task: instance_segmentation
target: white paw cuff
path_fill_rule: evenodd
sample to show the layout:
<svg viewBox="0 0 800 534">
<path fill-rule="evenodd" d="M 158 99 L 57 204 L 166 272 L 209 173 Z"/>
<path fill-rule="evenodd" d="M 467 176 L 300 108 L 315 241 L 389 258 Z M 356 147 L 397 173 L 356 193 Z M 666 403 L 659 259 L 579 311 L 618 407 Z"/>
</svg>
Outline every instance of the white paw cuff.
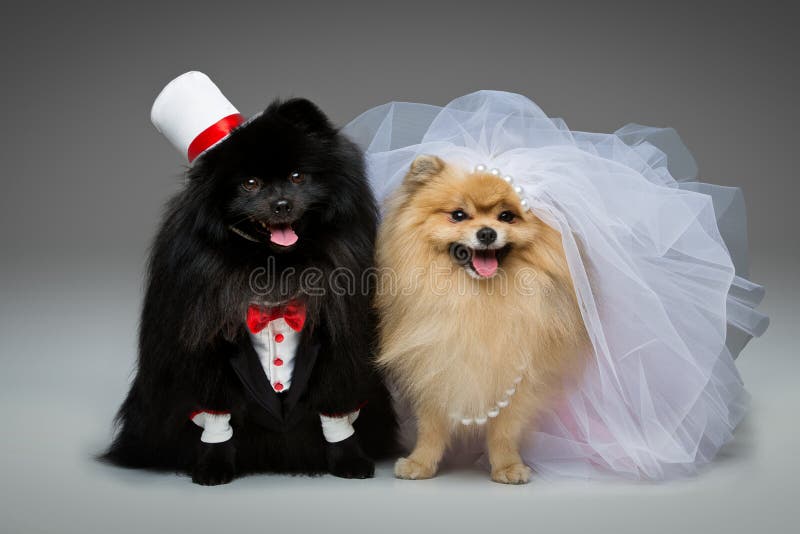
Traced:
<svg viewBox="0 0 800 534">
<path fill-rule="evenodd" d="M 233 431 L 229 423 L 230 419 L 230 413 L 212 413 L 200 411 L 192 414 L 191 419 L 196 425 L 204 429 L 200 439 L 205 443 L 221 443 L 230 439 L 233 435 Z"/>
<path fill-rule="evenodd" d="M 321 424 L 324 437 L 328 443 L 336 443 L 344 440 L 352 436 L 355 432 L 353 425 L 361 411 L 357 410 L 342 416 L 329 416 L 320 414 Z"/>
</svg>

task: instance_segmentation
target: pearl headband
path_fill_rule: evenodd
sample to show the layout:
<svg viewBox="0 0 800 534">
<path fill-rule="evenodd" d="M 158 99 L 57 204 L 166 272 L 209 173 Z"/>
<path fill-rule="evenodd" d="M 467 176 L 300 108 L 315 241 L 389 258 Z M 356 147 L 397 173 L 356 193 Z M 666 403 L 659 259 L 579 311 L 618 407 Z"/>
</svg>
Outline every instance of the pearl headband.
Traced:
<svg viewBox="0 0 800 534">
<path fill-rule="evenodd" d="M 474 167 L 474 173 L 488 173 L 502 179 L 510 185 L 511 185 L 514 191 L 520 198 L 520 203 L 525 210 L 530 210 L 528 200 L 523 196 L 524 191 L 522 187 L 518 185 L 514 185 L 513 177 L 507 174 L 504 176 L 498 168 L 494 168 L 487 170 L 487 166 L 483 164 L 480 164 Z"/>
</svg>

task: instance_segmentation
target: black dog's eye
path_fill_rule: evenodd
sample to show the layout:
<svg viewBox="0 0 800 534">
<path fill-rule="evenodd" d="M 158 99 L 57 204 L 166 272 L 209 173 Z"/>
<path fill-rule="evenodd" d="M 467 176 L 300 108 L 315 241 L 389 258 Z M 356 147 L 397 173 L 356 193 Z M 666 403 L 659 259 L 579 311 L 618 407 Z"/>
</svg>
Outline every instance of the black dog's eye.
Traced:
<svg viewBox="0 0 800 534">
<path fill-rule="evenodd" d="M 300 184 L 304 182 L 306 178 L 306 174 L 305 173 L 297 172 L 293 172 L 289 175 L 289 179 L 292 183 L 296 184 Z"/>
<path fill-rule="evenodd" d="M 460 222 L 465 220 L 469 218 L 467 214 L 467 213 L 460 209 L 459 209 L 450 213 L 450 217 L 453 222 Z"/>
<path fill-rule="evenodd" d="M 516 216 L 513 212 L 509 211 L 503 211 L 503 212 L 499 214 L 498 219 L 499 221 L 508 223 L 512 223 L 516 220 Z"/>
<path fill-rule="evenodd" d="M 242 186 L 246 191 L 253 192 L 260 190 L 262 186 L 262 183 L 260 179 L 253 177 L 247 179 L 242 182 Z"/>
</svg>

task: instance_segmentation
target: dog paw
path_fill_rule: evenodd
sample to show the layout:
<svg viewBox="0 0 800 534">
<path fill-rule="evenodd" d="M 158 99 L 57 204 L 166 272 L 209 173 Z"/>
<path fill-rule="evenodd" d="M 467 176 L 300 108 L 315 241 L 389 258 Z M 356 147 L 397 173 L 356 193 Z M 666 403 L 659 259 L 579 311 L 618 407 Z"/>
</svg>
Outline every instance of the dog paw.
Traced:
<svg viewBox="0 0 800 534">
<path fill-rule="evenodd" d="M 402 479 L 415 480 L 432 478 L 436 473 L 436 467 L 431 465 L 425 465 L 408 458 L 399 458 L 395 464 L 394 471 L 396 477 Z"/>
<path fill-rule="evenodd" d="M 207 486 L 212 486 L 226 484 L 232 481 L 236 474 L 235 461 L 234 463 L 235 451 L 233 447 L 229 442 L 218 444 L 209 444 L 201 443 L 198 452 L 197 460 L 192 470 L 192 481 L 197 484 Z"/>
<path fill-rule="evenodd" d="M 532 473 L 531 469 L 527 466 L 521 463 L 515 463 L 502 468 L 492 470 L 491 477 L 493 481 L 506 484 L 524 484 L 529 481 Z"/>
<path fill-rule="evenodd" d="M 207 464 L 197 464 L 192 471 L 192 481 L 197 484 L 207 486 L 212 486 L 226 484 L 232 481 L 235 475 L 235 470 L 232 464 L 224 463 L 215 463 Z"/>
<path fill-rule="evenodd" d="M 357 440 L 355 435 L 354 435 L 340 442 L 328 444 L 327 453 L 328 468 L 329 472 L 335 476 L 342 478 L 355 479 L 364 479 L 374 477 L 375 463 L 364 454 Z"/>
</svg>

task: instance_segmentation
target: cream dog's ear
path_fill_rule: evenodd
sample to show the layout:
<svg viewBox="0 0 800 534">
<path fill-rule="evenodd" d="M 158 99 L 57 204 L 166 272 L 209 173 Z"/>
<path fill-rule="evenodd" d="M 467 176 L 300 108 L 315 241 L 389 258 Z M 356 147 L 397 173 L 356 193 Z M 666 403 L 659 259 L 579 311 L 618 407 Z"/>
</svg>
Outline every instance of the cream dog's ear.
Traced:
<svg viewBox="0 0 800 534">
<path fill-rule="evenodd" d="M 424 184 L 429 179 L 439 174 L 445 167 L 445 162 L 438 157 L 433 155 L 419 155 L 412 163 L 408 173 L 404 179 L 404 183 L 415 186 Z"/>
</svg>

